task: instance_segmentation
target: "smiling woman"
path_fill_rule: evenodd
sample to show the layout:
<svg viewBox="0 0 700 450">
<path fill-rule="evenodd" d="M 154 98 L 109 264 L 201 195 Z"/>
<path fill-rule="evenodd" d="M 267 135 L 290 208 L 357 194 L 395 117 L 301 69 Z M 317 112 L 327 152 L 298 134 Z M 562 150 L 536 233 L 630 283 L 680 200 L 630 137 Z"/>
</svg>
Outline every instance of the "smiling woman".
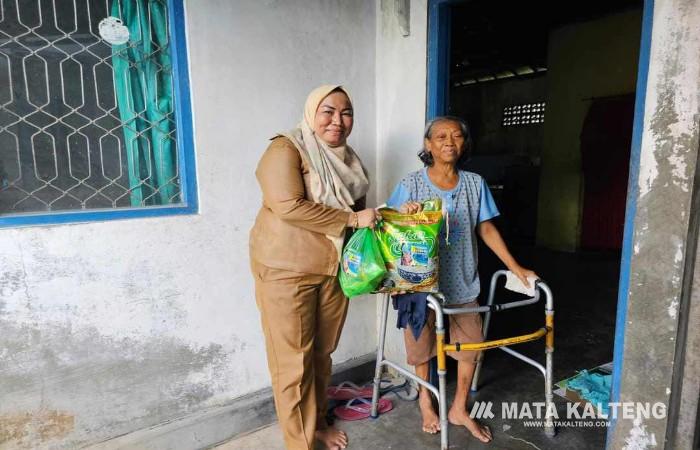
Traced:
<svg viewBox="0 0 700 450">
<path fill-rule="evenodd" d="M 471 138 L 467 124 L 461 118 L 445 116 L 435 118 L 426 125 L 424 136 L 424 148 L 418 154 L 426 167 L 403 178 L 387 201 L 388 206 L 406 213 L 418 213 L 424 200 L 441 198 L 448 226 L 440 232 L 438 253 L 440 262 L 439 283 L 440 291 L 445 297 L 445 304 L 456 307 L 474 307 L 481 289 L 477 268 L 477 232 L 484 242 L 515 275 L 528 287 L 527 276 L 537 276 L 531 271 L 520 266 L 510 253 L 492 221 L 499 213 L 486 184 L 481 176 L 460 169 L 471 150 Z M 490 430 L 470 417 L 466 410 L 467 398 L 478 353 L 469 351 L 447 353 L 458 361 L 457 391 L 448 418 L 451 423 L 464 426 L 479 440 L 486 443 L 492 439 Z M 416 374 L 427 381 L 428 375 L 428 362 L 435 354 L 434 313 L 430 312 L 418 339 L 406 328 L 404 335 L 408 364 L 414 365 Z M 473 343 L 482 342 L 481 319 L 478 313 L 449 315 L 450 342 Z M 429 392 L 421 386 L 419 405 L 421 411 L 423 431 L 433 434 L 440 430 L 440 423 L 432 405 Z"/>
<path fill-rule="evenodd" d="M 351 132 L 354 122 L 352 105 L 346 93 L 342 91 L 335 91 L 323 99 L 313 120 L 315 134 L 332 147 L 336 147 L 342 144 Z"/>
<path fill-rule="evenodd" d="M 473 149 L 473 143 L 470 130 L 466 122 L 459 117 L 449 116 L 442 116 L 433 120 L 429 121 L 425 128 L 424 137 L 425 143 L 430 142 L 434 135 L 437 143 L 438 128 L 442 136 L 441 140 L 444 140 L 447 133 L 447 129 L 450 128 L 454 138 L 461 139 L 461 153 L 456 163 L 456 167 L 463 168 Z M 433 156 L 427 145 L 417 154 L 425 166 L 432 166 L 434 162 Z"/>
<path fill-rule="evenodd" d="M 355 152 L 346 142 L 353 126 L 353 109 L 350 97 L 342 86 L 324 85 L 311 92 L 305 104 L 303 120 L 294 130 L 276 135 L 260 161 L 256 173 L 263 195 L 263 203 L 250 236 L 250 255 L 256 290 L 256 301 L 260 312 L 277 413 L 287 448 L 312 450 L 316 439 L 329 448 L 346 448 L 347 436 L 341 431 L 329 426 L 324 419 L 327 406 L 326 389 L 330 379 L 331 355 L 337 345 L 347 312 L 348 302 L 341 289 L 337 277 L 342 246 L 347 228 L 373 227 L 376 221 L 376 214 L 373 208 L 364 209 L 364 198 L 369 186 L 366 171 Z"/>
</svg>

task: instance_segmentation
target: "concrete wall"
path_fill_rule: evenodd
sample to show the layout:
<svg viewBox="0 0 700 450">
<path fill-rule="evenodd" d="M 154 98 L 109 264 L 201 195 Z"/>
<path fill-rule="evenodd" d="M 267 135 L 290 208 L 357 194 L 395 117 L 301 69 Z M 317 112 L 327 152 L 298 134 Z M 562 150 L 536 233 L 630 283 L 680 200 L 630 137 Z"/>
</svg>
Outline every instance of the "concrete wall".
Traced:
<svg viewBox="0 0 700 450">
<path fill-rule="evenodd" d="M 538 244 L 558 250 L 574 251 L 578 246 L 582 208 L 582 180 L 580 150 L 580 132 L 592 97 L 603 97 L 634 92 L 637 73 L 641 18 L 640 11 L 631 11 L 583 23 L 568 25 L 552 32 L 549 38 L 547 83 L 548 89 L 538 208 L 538 225 L 537 238 Z"/>
<path fill-rule="evenodd" d="M 687 253 L 693 257 L 686 259 L 687 276 L 691 274 L 690 267 L 692 267 L 692 280 L 686 280 L 690 283 L 684 283 L 687 289 L 682 296 L 678 311 L 680 317 L 675 359 L 678 363 L 671 389 L 675 394 L 671 401 L 671 408 L 678 423 L 671 425 L 667 436 L 673 440 L 673 447 L 682 449 L 697 448 L 700 443 L 700 327 L 700 250 L 697 246 L 697 239 L 700 222 L 700 199 L 698 195 L 700 187 L 696 185 L 691 214 L 691 223 L 690 232 L 695 234 L 695 238 L 689 239 Z"/>
<path fill-rule="evenodd" d="M 399 26 L 399 21 L 393 0 L 378 0 L 376 81 L 377 91 L 376 101 L 377 115 L 377 193 L 378 203 L 384 202 L 395 186 L 405 174 L 423 166 L 416 154 L 422 146 L 422 138 L 425 121 L 426 100 L 427 0 L 411 0 L 410 5 L 410 35 L 404 37 Z M 402 331 L 395 329 L 396 317 L 391 309 L 388 323 L 386 349 L 387 357 L 399 363 L 405 363 L 405 355 Z"/>
<path fill-rule="evenodd" d="M 638 173 L 631 172 L 630 197 L 636 207 L 630 210 L 634 227 L 631 237 L 629 271 L 622 271 L 621 286 L 629 286 L 629 292 L 623 292 L 626 314 L 618 318 L 618 332 L 624 332 L 622 340 L 616 340 L 616 355 L 621 349 L 624 353 L 620 374 L 619 400 L 623 402 L 660 402 L 668 406 L 672 416 L 678 418 L 677 409 L 686 422 L 676 426 L 675 419 L 619 420 L 607 446 L 612 449 L 689 448 L 689 435 L 674 442 L 679 433 L 692 428 L 693 420 L 686 413 L 694 407 L 697 416 L 697 378 L 684 385 L 682 347 L 687 344 L 686 353 L 697 352 L 697 329 L 688 328 L 698 321 L 697 296 L 692 292 L 694 248 L 698 228 L 689 221 L 698 215 L 698 203 L 693 204 L 693 192 L 697 190 L 697 165 L 700 136 L 700 28 L 700 3 L 690 0 L 655 0 L 653 6 L 653 25 Z M 690 359 L 685 368 L 690 376 L 697 367 Z M 695 395 L 694 406 L 692 397 L 681 402 L 681 395 Z M 694 334 L 686 336 L 684 330 Z"/>
<path fill-rule="evenodd" d="M 308 0 L 302 8 L 297 2 L 271 1 L 186 0 L 186 6 L 201 211 L 199 215 L 58 226 L 0 230 L 0 420 L 0 448 L 76 447 L 228 403 L 233 399 L 270 385 L 248 263 L 248 234 L 261 200 L 253 171 L 270 135 L 298 123 L 307 92 L 320 83 L 342 82 L 355 96 L 356 124 L 350 140 L 369 168 L 372 182 L 376 184 L 375 2 L 371 0 L 347 2 Z M 373 351 L 376 345 L 374 300 L 354 299 L 335 361 L 344 361 Z"/>
</svg>

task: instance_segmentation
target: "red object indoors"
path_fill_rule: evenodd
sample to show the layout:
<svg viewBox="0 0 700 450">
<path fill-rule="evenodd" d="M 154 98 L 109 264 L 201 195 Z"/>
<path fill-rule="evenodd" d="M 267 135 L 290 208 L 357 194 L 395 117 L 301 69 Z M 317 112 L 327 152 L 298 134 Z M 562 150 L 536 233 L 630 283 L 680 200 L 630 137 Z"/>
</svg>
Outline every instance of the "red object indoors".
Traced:
<svg viewBox="0 0 700 450">
<path fill-rule="evenodd" d="M 580 138 L 581 146 L 582 169 L 584 178 L 584 198 L 581 239 L 581 248 L 593 250 L 614 250 L 621 249 L 624 226 L 634 108 L 634 94 L 622 96 L 595 99 L 592 103 L 583 125 Z"/>
</svg>

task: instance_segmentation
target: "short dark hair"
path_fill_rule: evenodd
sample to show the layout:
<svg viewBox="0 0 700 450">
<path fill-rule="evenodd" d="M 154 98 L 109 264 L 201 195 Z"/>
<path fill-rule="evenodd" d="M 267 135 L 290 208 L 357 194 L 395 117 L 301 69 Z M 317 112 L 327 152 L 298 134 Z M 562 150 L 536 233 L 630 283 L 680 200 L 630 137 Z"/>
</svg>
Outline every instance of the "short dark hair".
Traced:
<svg viewBox="0 0 700 450">
<path fill-rule="evenodd" d="M 441 122 L 452 122 L 458 124 L 464 137 L 464 143 L 461 155 L 456 164 L 458 168 L 463 168 L 471 153 L 473 145 L 472 137 L 467 122 L 463 119 L 456 116 L 439 116 L 434 118 L 427 122 L 424 133 L 424 139 L 431 139 L 434 125 Z M 434 164 L 434 160 L 430 152 L 424 147 L 418 152 L 418 156 L 425 166 L 431 166 Z"/>
</svg>

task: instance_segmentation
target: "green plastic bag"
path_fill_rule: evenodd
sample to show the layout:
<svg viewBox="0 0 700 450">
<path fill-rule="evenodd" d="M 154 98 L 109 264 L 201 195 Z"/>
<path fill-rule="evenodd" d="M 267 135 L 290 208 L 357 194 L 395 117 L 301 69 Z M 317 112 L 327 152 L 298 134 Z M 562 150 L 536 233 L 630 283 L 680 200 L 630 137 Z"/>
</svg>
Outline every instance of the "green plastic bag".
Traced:
<svg viewBox="0 0 700 450">
<path fill-rule="evenodd" d="M 438 275 L 439 261 L 438 254 L 439 246 L 438 235 L 443 222 L 441 199 L 431 199 L 423 202 L 421 212 L 414 214 L 403 214 L 398 211 L 388 208 L 379 209 L 382 219 L 378 232 L 380 249 L 387 268 L 387 274 L 378 289 L 379 292 L 395 292 L 399 291 L 418 292 L 438 292 Z"/>
<path fill-rule="evenodd" d="M 346 296 L 352 297 L 372 292 L 381 281 L 386 273 L 386 267 L 380 251 L 378 240 L 372 229 L 368 228 L 363 228 L 356 231 L 351 237 L 343 249 L 339 274 L 339 281 L 342 289 Z"/>
</svg>

